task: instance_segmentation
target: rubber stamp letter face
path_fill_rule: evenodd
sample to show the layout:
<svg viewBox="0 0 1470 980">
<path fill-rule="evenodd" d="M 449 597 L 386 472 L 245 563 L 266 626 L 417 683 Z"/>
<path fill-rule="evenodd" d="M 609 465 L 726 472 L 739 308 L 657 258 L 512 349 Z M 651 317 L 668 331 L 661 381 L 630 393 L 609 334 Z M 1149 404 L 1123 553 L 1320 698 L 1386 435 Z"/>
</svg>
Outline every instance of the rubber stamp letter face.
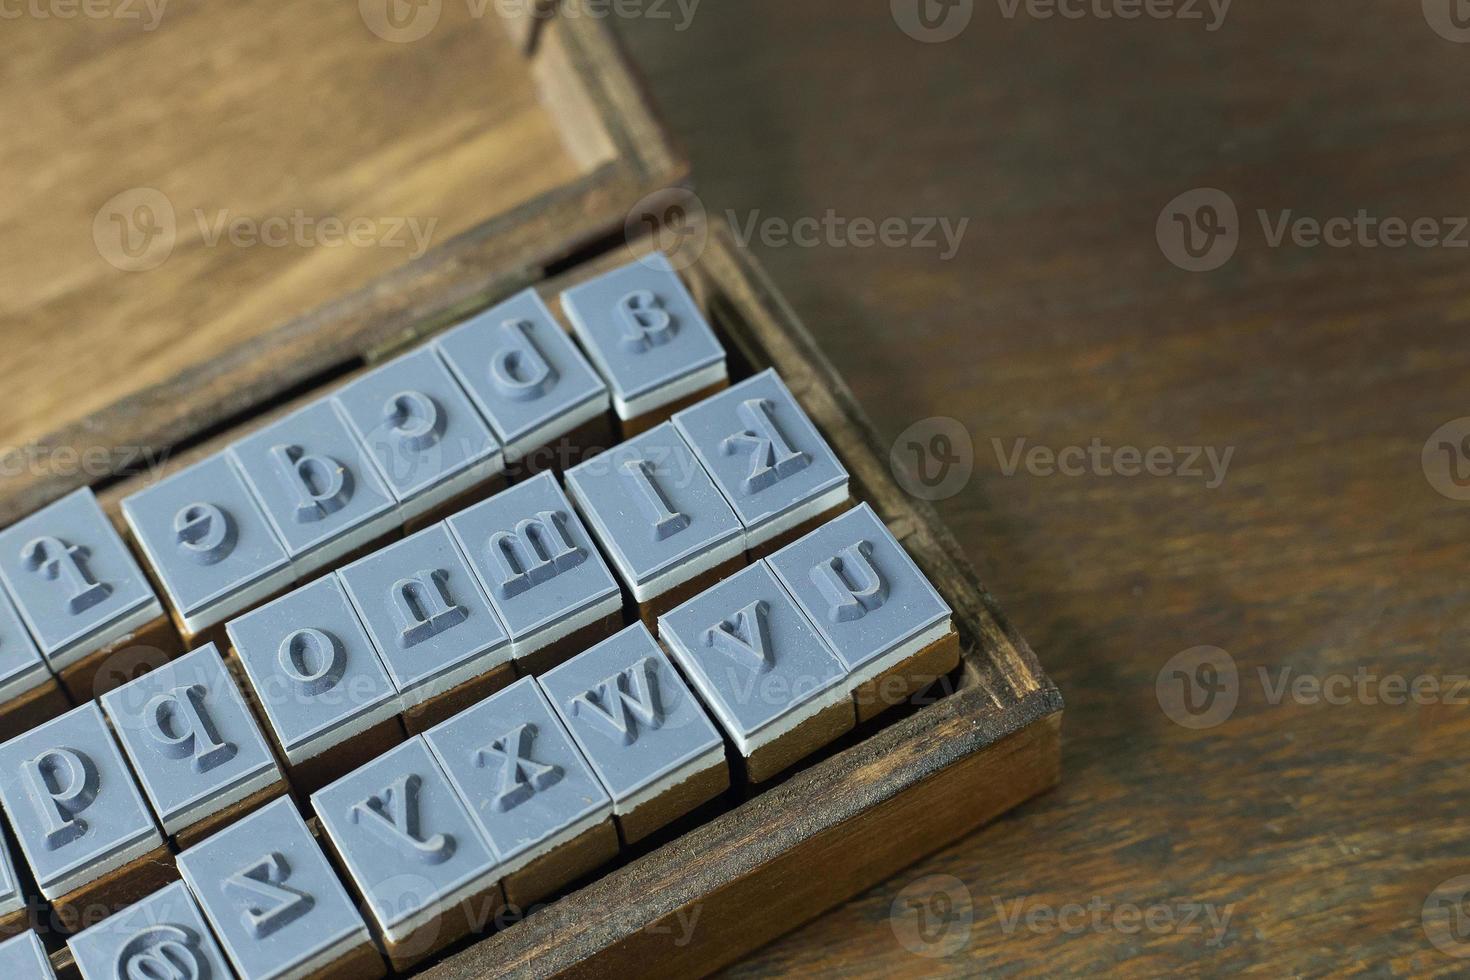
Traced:
<svg viewBox="0 0 1470 980">
<path fill-rule="evenodd" d="M 280 798 L 180 853 L 177 860 L 181 875 L 238 976 L 300 975 L 327 968 L 370 941 L 366 925 L 291 800 Z"/>
<path fill-rule="evenodd" d="M 767 370 L 674 415 L 673 421 L 735 510 L 747 532 L 747 547 L 755 547 L 792 528 L 842 506 L 848 500 L 848 475 L 824 438 L 774 371 Z"/>
<path fill-rule="evenodd" d="M 391 943 L 400 942 L 435 917 L 463 901 L 473 918 L 498 901 L 496 857 L 423 739 L 417 736 L 312 795 L 312 806 L 359 893 L 364 896 L 372 919 Z M 427 948 L 408 952 L 427 953 Z"/>
<path fill-rule="evenodd" d="M 175 613 L 187 631 L 200 632 L 288 585 L 291 577 L 290 558 L 243 480 L 223 454 L 201 461 L 122 500 L 122 510 L 132 534 L 154 570 Z"/>
<path fill-rule="evenodd" d="M 214 644 L 207 644 L 104 695 L 101 704 L 165 833 L 175 834 L 280 781 L 280 773 L 264 735 Z"/>
<path fill-rule="evenodd" d="M 608 411 L 610 401 L 607 387 L 534 290 L 529 289 L 445 332 L 432 345 L 502 443 L 507 461 L 517 461 Z"/>
<path fill-rule="evenodd" d="M 186 885 L 176 881 L 72 937 L 68 943 L 84 980 L 224 980 L 232 975 L 222 952 Z"/>
<path fill-rule="evenodd" d="M 396 500 L 403 520 L 414 519 L 504 471 L 500 443 L 432 348 L 425 346 L 375 369 L 336 392 L 332 400 Z"/>
<path fill-rule="evenodd" d="M 470 709 L 433 728 L 423 736 L 483 837 L 488 840 L 499 860 L 501 874 L 510 874 L 611 814 L 611 801 L 579 752 L 533 678 L 527 676 Z"/>
<path fill-rule="evenodd" d="M 230 460 L 245 481 L 301 576 L 309 574 L 349 551 L 382 535 L 396 521 L 396 501 L 364 447 L 340 416 L 329 398 L 312 404 L 236 442 L 228 451 Z"/>
<path fill-rule="evenodd" d="M 0 532 L 0 578 L 15 601 L 16 608 L 51 668 L 58 671 L 162 616 L 162 608 L 143 573 L 88 488 L 70 494 Z"/>
<path fill-rule="evenodd" d="M 632 419 L 724 381 L 727 376 L 724 351 L 683 282 L 661 254 L 643 258 L 562 293 L 561 302 L 576 335 L 613 392 L 613 405 L 621 419 Z"/>
<path fill-rule="evenodd" d="M 45 898 L 56 899 L 161 846 L 163 841 L 141 792 L 96 702 L 77 708 L 0 746 L 0 802 L 10 818 L 22 851 Z"/>
</svg>

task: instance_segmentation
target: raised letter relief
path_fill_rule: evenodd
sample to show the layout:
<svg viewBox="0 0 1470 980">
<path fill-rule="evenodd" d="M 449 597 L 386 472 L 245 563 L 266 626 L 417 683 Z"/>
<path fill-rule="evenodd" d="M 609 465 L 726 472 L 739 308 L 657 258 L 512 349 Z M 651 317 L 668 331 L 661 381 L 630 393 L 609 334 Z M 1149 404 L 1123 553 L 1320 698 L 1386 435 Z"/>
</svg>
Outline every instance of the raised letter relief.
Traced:
<svg viewBox="0 0 1470 980">
<path fill-rule="evenodd" d="M 502 599 L 509 599 L 582 563 L 586 554 L 568 539 L 561 526 L 562 517 L 558 512 L 542 511 L 517 523 L 513 532 L 501 531 L 490 536 L 489 543 L 490 554 L 500 568 L 500 581 L 496 591 Z"/>
<path fill-rule="evenodd" d="M 334 687 L 345 672 L 345 652 L 335 637 L 319 629 L 305 628 L 291 632 L 282 642 L 278 651 L 278 661 L 288 678 L 297 684 L 305 695 L 310 696 L 320 694 Z"/>
<path fill-rule="evenodd" d="M 180 550 L 189 558 L 198 564 L 207 566 L 218 563 L 232 552 L 236 543 L 236 533 L 234 522 L 221 508 L 209 503 L 195 503 L 182 508 L 175 516 L 174 522 L 175 540 Z"/>
<path fill-rule="evenodd" d="M 558 782 L 563 774 L 559 766 L 536 762 L 529 757 L 537 731 L 536 725 L 527 723 L 517 726 L 476 752 L 475 763 L 478 767 L 487 767 L 493 760 L 500 765 L 499 786 L 494 798 L 495 806 L 502 811 L 510 810 Z"/>
<path fill-rule="evenodd" d="M 773 651 L 769 640 L 768 605 L 764 600 L 756 600 L 738 611 L 732 619 L 721 621 L 706 631 L 704 643 L 729 657 L 760 672 L 770 671 L 774 665 Z"/>
<path fill-rule="evenodd" d="M 397 580 L 390 589 L 391 608 L 399 631 L 399 645 L 407 649 L 464 621 L 468 616 L 468 609 L 454 603 L 445 584 L 447 573 L 441 570 L 420 570 L 412 576 Z"/>
<path fill-rule="evenodd" d="M 336 461 L 322 455 L 307 455 L 299 445 L 279 445 L 271 447 L 269 454 L 276 464 L 278 474 L 288 493 L 295 497 L 294 517 L 298 523 L 310 523 L 322 520 L 345 507 L 351 497 L 353 486 L 351 473 Z"/>
<path fill-rule="evenodd" d="M 446 428 L 444 414 L 436 401 L 426 394 L 416 391 L 404 391 L 395 395 L 386 402 L 384 409 L 384 419 L 392 436 L 402 448 L 411 451 L 424 451 L 439 442 Z"/>
<path fill-rule="evenodd" d="M 653 478 L 653 465 L 647 460 L 625 460 L 619 468 L 619 474 L 638 504 L 639 508 L 651 526 L 655 540 L 663 540 L 690 526 L 690 518 L 685 514 L 672 510 L 662 492 Z"/>
<path fill-rule="evenodd" d="M 624 329 L 620 339 L 622 348 L 632 353 L 643 353 L 656 346 L 668 343 L 673 338 L 675 331 L 674 321 L 655 294 L 647 290 L 636 290 L 620 300 L 617 306 L 617 315 Z"/>
<path fill-rule="evenodd" d="M 351 821 L 364 827 L 388 845 L 400 849 L 407 845 L 413 855 L 426 864 L 439 864 L 451 857 L 455 849 L 454 838 L 441 833 L 424 838 L 421 831 L 420 792 L 422 779 L 417 774 L 404 774 L 379 793 L 351 806 L 350 815 Z"/>
<path fill-rule="evenodd" d="M 530 401 L 545 395 L 557 381 L 557 374 L 538 349 L 532 339 L 533 324 L 528 321 L 506 320 L 499 327 L 509 346 L 501 349 L 491 358 L 489 373 L 493 386 L 504 396 L 515 401 Z"/>
<path fill-rule="evenodd" d="M 143 719 L 149 733 L 158 744 L 159 751 L 167 758 L 178 759 L 193 757 L 194 772 L 206 772 L 234 757 L 237 750 L 233 744 L 223 741 L 205 710 L 206 689 L 201 684 L 179 686 L 153 697 L 144 708 Z"/>
<path fill-rule="evenodd" d="M 163 924 L 150 926 L 131 937 L 119 952 L 116 969 L 117 980 L 212 980 L 209 963 L 202 951 L 198 936 L 192 930 L 180 926 Z"/>
<path fill-rule="evenodd" d="M 87 833 L 88 823 L 77 815 L 92 804 L 98 791 L 99 775 L 94 763 L 86 755 L 71 749 L 62 747 L 49 750 L 22 764 L 31 797 L 42 823 L 44 837 L 47 849 L 56 850 Z"/>
<path fill-rule="evenodd" d="M 603 680 L 593 689 L 571 698 L 571 711 L 574 716 L 589 718 L 596 729 L 621 744 L 630 745 L 637 741 L 639 723 L 652 731 L 660 728 L 665 718 L 657 687 L 656 662 L 652 657 L 645 657 L 637 663 Z"/>
<path fill-rule="evenodd" d="M 63 582 L 69 593 L 66 603 L 67 610 L 75 616 L 105 600 L 111 591 L 110 586 L 94 580 L 83 561 L 88 555 L 87 548 L 72 546 L 55 537 L 44 536 L 28 542 L 22 550 L 21 558 L 26 568 L 39 573 L 49 580 Z"/>
<path fill-rule="evenodd" d="M 754 494 L 806 468 L 811 461 L 810 455 L 793 449 L 778 428 L 771 415 L 774 405 L 769 399 L 753 398 L 741 402 L 737 408 L 739 419 L 746 427 L 744 431 L 728 437 L 721 442 L 721 452 L 728 457 L 748 452 L 751 468 L 741 484 L 744 494 Z"/>
<path fill-rule="evenodd" d="M 241 920 L 251 936 L 258 940 L 263 939 L 307 913 L 314 905 L 314 899 L 309 895 L 285 884 L 290 876 L 290 867 L 284 856 L 277 852 L 271 852 L 257 862 L 227 877 L 224 882 L 225 890 L 243 901 Z"/>
<path fill-rule="evenodd" d="M 811 569 L 810 577 L 829 604 L 828 615 L 833 624 L 855 620 L 881 607 L 887 598 L 888 586 L 871 562 L 872 545 L 866 541 L 861 541 L 842 550 L 837 556 L 820 563 Z"/>
</svg>

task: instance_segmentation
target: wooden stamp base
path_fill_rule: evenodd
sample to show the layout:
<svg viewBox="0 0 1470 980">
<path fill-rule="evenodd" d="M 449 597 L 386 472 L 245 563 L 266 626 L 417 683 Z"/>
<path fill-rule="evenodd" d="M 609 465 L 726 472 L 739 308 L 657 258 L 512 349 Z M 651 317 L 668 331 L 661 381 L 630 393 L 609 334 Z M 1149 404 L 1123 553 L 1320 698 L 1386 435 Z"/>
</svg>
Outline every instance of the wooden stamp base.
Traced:
<svg viewBox="0 0 1470 980">
<path fill-rule="evenodd" d="M 774 538 L 748 549 L 749 558 L 751 562 L 767 557 L 783 547 L 801 538 L 839 516 L 853 506 L 855 502 L 850 496 L 846 501 L 778 534 Z"/>
<path fill-rule="evenodd" d="M 287 793 L 288 787 L 285 779 L 280 779 L 245 798 L 178 831 L 173 838 L 175 849 L 181 851 L 201 842 L 219 830 L 251 813 L 265 804 Z"/>
<path fill-rule="evenodd" d="M 500 883 L 496 882 L 484 890 L 459 900 L 441 915 L 431 920 L 400 941 L 395 942 L 383 935 L 382 944 L 393 969 L 398 972 L 407 972 L 417 964 L 468 935 L 482 931 L 499 916 L 506 904 Z"/>
<path fill-rule="evenodd" d="M 178 878 L 174 857 L 166 846 L 161 845 L 155 850 L 52 901 L 54 918 L 68 934 L 73 934 L 144 898 Z"/>
<path fill-rule="evenodd" d="M 504 473 L 497 473 L 455 495 L 420 515 L 412 518 L 404 523 L 403 532 L 405 537 L 432 526 L 461 511 L 497 493 L 508 485 Z"/>
<path fill-rule="evenodd" d="M 71 708 L 72 704 L 66 693 L 55 678 L 47 677 L 42 683 L 12 700 L 0 706 L 0 732 L 4 732 L 6 738 L 27 731 L 53 719 Z"/>
<path fill-rule="evenodd" d="M 958 667 L 960 660 L 960 647 L 958 634 L 953 631 L 920 650 L 912 656 L 859 685 L 853 693 L 858 723 L 862 723 L 907 700 L 913 695 Z"/>
<path fill-rule="evenodd" d="M 10 938 L 26 930 L 30 925 L 30 907 L 28 905 L 8 915 L 0 918 L 0 941 Z"/>
<path fill-rule="evenodd" d="M 724 378 L 713 384 L 682 397 L 672 402 L 629 419 L 619 419 L 622 438 L 626 440 L 642 433 L 670 419 L 674 413 L 696 404 L 729 387 L 729 378 Z"/>
<path fill-rule="evenodd" d="M 369 941 L 353 949 L 336 961 L 309 975 L 308 980 L 377 980 L 387 975 L 387 969 L 382 956 L 375 945 Z"/>
<path fill-rule="evenodd" d="M 77 704 L 86 703 L 170 661 L 182 651 L 181 640 L 167 614 L 161 614 L 138 630 L 111 643 L 63 669 L 58 676 L 66 691 Z"/>
<path fill-rule="evenodd" d="M 735 557 L 647 600 L 636 603 L 636 614 L 653 635 L 657 636 L 657 618 L 746 567 L 747 563 L 746 555 L 742 552 Z"/>
<path fill-rule="evenodd" d="M 804 721 L 795 728 L 756 750 L 745 761 L 745 778 L 750 783 L 758 783 L 771 779 L 802 759 L 853 729 L 857 723 L 852 700 L 844 699 L 831 705 Z"/>
<path fill-rule="evenodd" d="M 531 905 L 554 894 L 564 886 L 613 860 L 619 852 L 618 834 L 610 817 L 564 844 L 538 858 L 506 878 L 503 883 L 506 900 L 511 909 L 523 914 Z"/>
<path fill-rule="evenodd" d="M 511 483 L 519 483 L 544 471 L 560 473 L 610 448 L 619 441 L 611 410 L 596 415 L 569 432 L 552 440 L 547 444 L 528 451 L 517 460 L 507 460 L 506 476 Z"/>
<path fill-rule="evenodd" d="M 516 660 L 516 664 L 521 676 L 536 676 L 557 666 L 578 653 L 613 635 L 623 627 L 623 613 L 618 610 Z"/>
<path fill-rule="evenodd" d="M 497 666 L 449 690 L 407 709 L 402 716 L 404 727 L 410 737 L 424 733 L 430 728 L 487 698 L 516 680 L 518 675 L 514 664 L 509 662 Z"/>
<path fill-rule="evenodd" d="M 728 763 L 722 758 L 719 763 L 692 775 L 660 796 L 646 802 L 626 814 L 615 817 L 622 842 L 625 846 L 634 844 L 725 792 L 731 786 Z"/>
<path fill-rule="evenodd" d="M 300 797 L 305 797 L 390 750 L 405 740 L 404 728 L 399 716 L 393 715 L 366 730 L 326 749 L 322 753 L 295 764 L 287 763 L 288 777 L 292 788 Z M 280 756 L 284 758 L 286 754 L 277 747 Z"/>
</svg>

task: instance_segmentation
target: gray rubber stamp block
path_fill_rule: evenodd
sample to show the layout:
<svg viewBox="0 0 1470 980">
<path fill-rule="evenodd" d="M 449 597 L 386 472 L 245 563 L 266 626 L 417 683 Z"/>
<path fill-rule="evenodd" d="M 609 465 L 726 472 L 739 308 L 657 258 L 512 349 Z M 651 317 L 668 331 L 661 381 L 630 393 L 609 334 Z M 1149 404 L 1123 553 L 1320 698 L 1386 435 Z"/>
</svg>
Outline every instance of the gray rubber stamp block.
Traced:
<svg viewBox="0 0 1470 980">
<path fill-rule="evenodd" d="M 8 595 L 0 588 L 0 705 L 50 681 L 51 675 L 38 648 L 20 619 Z"/>
<path fill-rule="evenodd" d="M 0 976 L 29 980 L 55 980 L 55 974 L 41 942 L 35 932 L 27 930 L 12 938 L 0 943 Z"/>
<path fill-rule="evenodd" d="M 511 636 L 515 656 L 519 658 L 621 609 L 620 588 L 554 477 L 543 472 L 449 518 L 447 524 Z"/>
<path fill-rule="evenodd" d="M 848 698 L 845 668 L 798 607 L 764 561 L 752 565 L 659 618 L 661 639 L 743 756 L 747 757 L 835 702 Z"/>
<path fill-rule="evenodd" d="M 499 442 L 434 351 L 426 346 L 377 368 L 338 391 L 334 397 L 337 407 L 363 445 L 399 503 L 402 520 L 416 518 L 503 471 L 504 465 Z"/>
<path fill-rule="evenodd" d="M 495 855 L 422 738 L 418 736 L 311 796 L 313 809 L 384 936 L 392 942 L 401 942 L 434 918 L 496 885 Z"/>
<path fill-rule="evenodd" d="M 292 559 L 299 578 L 309 575 L 354 549 L 379 537 L 399 522 L 395 501 L 364 449 L 327 398 L 307 406 L 241 439 L 227 450 L 232 462 L 242 475 Z"/>
<path fill-rule="evenodd" d="M 0 745 L 0 799 L 42 895 L 54 900 L 163 846 L 163 838 L 97 703 L 89 703 Z"/>
<path fill-rule="evenodd" d="M 607 387 L 532 288 L 527 290 L 447 331 L 433 345 L 500 439 L 507 459 L 514 462 L 607 411 L 610 401 Z"/>
<path fill-rule="evenodd" d="M 611 800 L 556 715 L 534 678 L 526 677 L 426 733 L 424 737 L 483 834 L 488 838 L 499 860 L 501 875 L 508 875 L 607 819 L 611 813 Z"/>
<path fill-rule="evenodd" d="M 415 705 L 511 660 L 512 653 L 508 634 L 482 591 L 464 557 L 442 522 L 340 569 L 338 575 L 406 707 Z"/>
<path fill-rule="evenodd" d="M 643 623 L 636 623 L 537 679 L 559 716 L 611 796 L 615 813 L 623 817 L 696 774 L 725 763 L 723 738 Z"/>
<path fill-rule="evenodd" d="M 772 555 L 768 560 L 774 572 L 851 672 L 850 684 L 861 683 L 923 649 L 953 630 L 949 607 L 867 503 L 860 505 Z"/>
<path fill-rule="evenodd" d="M 321 578 L 226 624 L 227 632 L 288 763 L 296 765 L 367 730 L 400 711 L 400 698 L 336 575 Z"/>
<path fill-rule="evenodd" d="M 673 421 L 729 501 L 746 528 L 748 548 L 756 546 L 843 503 L 848 497 L 848 474 L 832 450 L 774 370 L 767 370 L 675 415 Z"/>
<path fill-rule="evenodd" d="M 209 643 L 104 695 L 100 701 L 150 804 L 167 834 L 173 835 L 281 781 L 281 774 L 264 736 L 213 643 Z"/>
<path fill-rule="evenodd" d="M 83 980 L 227 980 L 233 975 L 193 896 L 183 882 L 175 882 L 72 937 L 68 942 Z"/>
<path fill-rule="evenodd" d="M 643 258 L 562 293 L 560 302 L 580 342 L 611 388 L 615 410 L 621 420 L 635 418 L 726 379 L 725 352 L 690 293 L 662 253 Z"/>
<path fill-rule="evenodd" d="M 185 629 L 196 634 L 282 589 L 293 580 L 290 559 L 243 480 L 223 454 L 202 461 L 124 499 L 120 505 L 133 536 L 147 558 Z"/>
<path fill-rule="evenodd" d="M 0 532 L 0 575 L 27 627 L 53 670 L 61 669 L 162 616 L 162 608 L 149 583 L 88 487 L 66 496 Z"/>
<path fill-rule="evenodd" d="M 742 525 L 680 433 L 666 422 L 567 471 L 567 489 L 636 599 L 641 603 L 742 554 L 745 547 Z"/>
<path fill-rule="evenodd" d="M 366 924 L 291 801 L 283 797 L 257 811 L 177 856 L 178 867 L 238 975 L 253 980 L 308 977 L 370 941 Z"/>
</svg>

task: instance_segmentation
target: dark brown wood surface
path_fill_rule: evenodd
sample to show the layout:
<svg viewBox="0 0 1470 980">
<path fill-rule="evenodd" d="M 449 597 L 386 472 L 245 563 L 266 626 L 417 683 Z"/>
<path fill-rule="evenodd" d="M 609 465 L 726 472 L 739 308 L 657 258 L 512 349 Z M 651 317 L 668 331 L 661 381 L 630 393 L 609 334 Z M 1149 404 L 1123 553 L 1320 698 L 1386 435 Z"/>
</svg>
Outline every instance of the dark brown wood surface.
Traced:
<svg viewBox="0 0 1470 980">
<path fill-rule="evenodd" d="M 1442 423 L 1470 414 L 1466 248 L 1270 248 L 1255 211 L 1316 216 L 1443 217 L 1467 214 L 1470 48 L 1434 34 L 1416 3 L 1238 4 L 1213 34 L 1197 22 L 1007 19 L 996 4 L 977 3 L 969 29 L 947 44 L 921 45 L 897 30 L 885 2 L 749 0 L 699 6 L 688 30 L 648 17 L 617 24 L 691 161 L 707 209 L 791 220 L 805 216 L 970 218 L 960 252 L 946 263 L 932 249 L 751 246 L 888 438 L 933 415 L 958 418 L 975 442 L 975 470 L 966 489 L 937 507 L 1068 700 L 1062 787 L 810 924 L 735 969 L 741 976 L 800 970 L 863 976 L 1252 970 L 1265 975 L 1318 974 L 1357 963 L 1381 975 L 1464 971 L 1427 941 L 1420 910 L 1439 882 L 1469 872 L 1470 789 L 1462 763 L 1470 706 L 1272 702 L 1259 674 L 1436 676 L 1470 673 L 1470 594 L 1465 583 L 1467 505 L 1436 493 L 1421 467 L 1421 448 Z M 991 442 L 1024 439 L 1028 446 L 1206 446 L 1235 452 L 1218 488 L 1197 477 L 1006 474 Z M 1155 219 L 1173 196 L 1202 185 L 1229 191 L 1243 216 L 1239 253 L 1218 272 L 1189 274 L 1167 262 L 1155 240 Z M 1172 655 L 1206 643 L 1226 649 L 1240 665 L 1240 707 L 1223 726 L 1193 733 L 1168 720 L 1155 698 L 1155 677 Z M 975 923 L 962 950 L 942 959 L 915 956 L 898 941 L 889 913 L 901 890 L 928 875 L 956 875 L 970 892 Z M 1222 943 L 1189 928 L 1135 929 L 1129 914 L 1049 925 L 1044 909 L 1103 907 L 1232 907 Z"/>
</svg>

